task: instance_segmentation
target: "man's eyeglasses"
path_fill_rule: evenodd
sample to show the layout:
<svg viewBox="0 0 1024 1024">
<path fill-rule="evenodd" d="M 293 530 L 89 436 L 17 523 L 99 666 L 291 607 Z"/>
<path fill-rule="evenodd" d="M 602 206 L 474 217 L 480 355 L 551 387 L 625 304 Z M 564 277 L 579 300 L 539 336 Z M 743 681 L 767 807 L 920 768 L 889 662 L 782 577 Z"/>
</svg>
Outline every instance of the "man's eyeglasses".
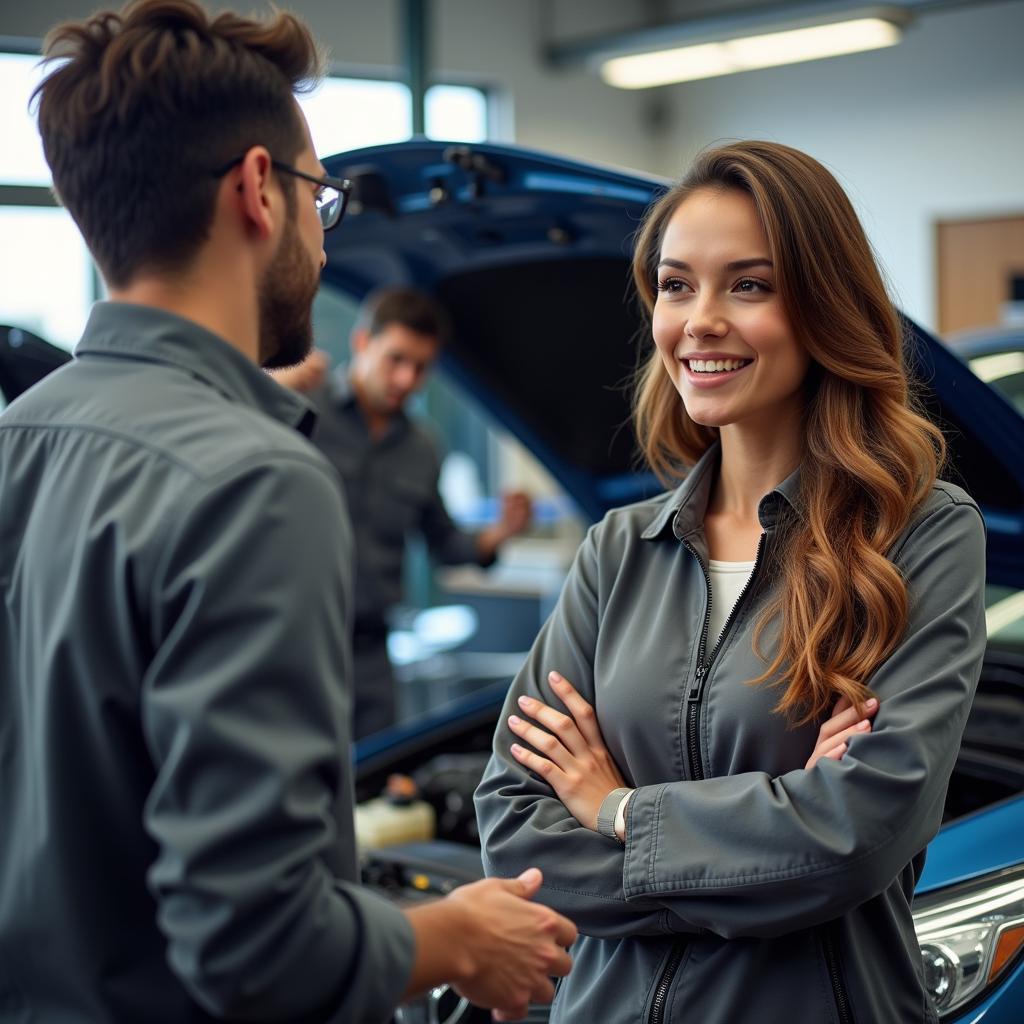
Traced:
<svg viewBox="0 0 1024 1024">
<path fill-rule="evenodd" d="M 322 227 L 325 232 L 331 230 L 339 224 L 347 207 L 352 188 L 352 182 L 347 179 L 334 178 L 329 176 L 319 177 L 311 175 L 283 162 L 272 159 L 271 164 L 275 169 L 313 183 L 319 186 L 315 194 L 315 203 Z M 215 177 L 221 177 L 242 161 L 243 157 L 238 156 L 213 173 Z"/>
</svg>

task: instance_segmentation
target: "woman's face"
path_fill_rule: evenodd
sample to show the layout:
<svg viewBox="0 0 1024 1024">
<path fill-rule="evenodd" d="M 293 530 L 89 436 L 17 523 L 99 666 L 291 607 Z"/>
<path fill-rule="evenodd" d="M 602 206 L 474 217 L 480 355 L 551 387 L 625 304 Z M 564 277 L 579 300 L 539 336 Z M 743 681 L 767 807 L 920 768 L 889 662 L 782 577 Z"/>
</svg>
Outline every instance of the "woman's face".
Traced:
<svg viewBox="0 0 1024 1024">
<path fill-rule="evenodd" d="M 653 336 L 664 365 L 693 421 L 705 426 L 724 427 L 735 424 L 766 430 L 800 412 L 803 385 L 810 359 L 805 349 L 795 338 L 778 293 L 768 243 L 751 197 L 738 190 L 704 190 L 691 194 L 678 205 L 667 223 L 658 269 L 658 291 L 653 316 Z"/>
</svg>

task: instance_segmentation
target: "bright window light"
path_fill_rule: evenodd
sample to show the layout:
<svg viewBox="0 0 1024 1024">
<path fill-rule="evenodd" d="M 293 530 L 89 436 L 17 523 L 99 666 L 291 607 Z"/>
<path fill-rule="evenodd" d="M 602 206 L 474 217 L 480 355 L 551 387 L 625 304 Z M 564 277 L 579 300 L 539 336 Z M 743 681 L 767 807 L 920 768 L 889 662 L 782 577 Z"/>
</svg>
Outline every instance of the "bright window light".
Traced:
<svg viewBox="0 0 1024 1024">
<path fill-rule="evenodd" d="M 29 113 L 28 106 L 31 93 L 42 78 L 49 73 L 50 67 L 40 67 L 40 56 L 2 53 L 0 57 L 0 144 L 0 184 L 47 186 L 51 180 L 34 117 Z"/>
<path fill-rule="evenodd" d="M 835 23 L 755 35 L 609 59 L 602 64 L 601 75 L 606 83 L 620 88 L 639 89 L 812 60 L 895 45 L 901 40 L 901 30 L 895 23 L 879 18 L 861 18 Z"/>
<path fill-rule="evenodd" d="M 298 98 L 309 123 L 315 148 L 322 157 L 350 150 L 408 139 L 413 129 L 409 89 L 404 83 L 329 77 L 312 93 Z M 429 89 L 426 98 L 426 130 L 429 137 L 457 141 L 483 141 L 487 136 L 487 102 L 485 93 L 476 87 L 439 85 Z"/>
<path fill-rule="evenodd" d="M 325 79 L 312 94 L 298 96 L 299 102 L 309 123 L 315 149 L 321 157 L 357 148 L 400 141 L 408 138 L 411 132 L 411 112 L 408 89 L 403 83 L 331 77 Z"/>
<path fill-rule="evenodd" d="M 468 142 L 481 142 L 487 139 L 487 98 L 483 91 L 474 87 L 443 85 L 436 85 L 427 90 L 425 118 L 427 135 L 433 139 Z"/>
<path fill-rule="evenodd" d="M 75 224 L 62 208 L 0 207 L 0 237 L 6 241 L 0 247 L 0 322 L 29 330 L 55 345 L 71 350 L 81 335 L 93 298 L 92 261 Z"/>
<path fill-rule="evenodd" d="M 70 216 L 61 208 L 0 206 L 0 323 L 23 327 L 62 347 L 71 349 L 81 335 L 94 295 L 94 272 L 91 258 Z M 325 157 L 343 151 L 408 139 L 411 133 L 412 119 L 409 89 L 403 82 L 327 77 L 313 94 L 299 96 L 318 154 Z M 0 54 L 0 185 L 49 186 L 51 179 L 34 118 L 28 111 L 29 96 L 48 71 L 37 55 Z M 430 136 L 458 141 L 481 141 L 487 136 L 487 97 L 479 88 L 439 84 L 427 92 L 426 127 Z"/>
<path fill-rule="evenodd" d="M 327 77 L 313 93 L 298 98 L 309 123 L 316 150 L 322 156 L 373 145 L 405 140 L 411 135 L 412 121 L 408 86 L 399 82 Z M 51 179 L 34 117 L 27 111 L 30 94 L 49 69 L 41 67 L 39 55 L 0 54 L 0 137 L 0 184 L 49 186 Z M 487 97 L 481 89 L 466 86 L 440 85 L 428 89 L 426 101 L 426 133 L 433 138 L 469 142 L 484 141 L 487 136 Z"/>
</svg>

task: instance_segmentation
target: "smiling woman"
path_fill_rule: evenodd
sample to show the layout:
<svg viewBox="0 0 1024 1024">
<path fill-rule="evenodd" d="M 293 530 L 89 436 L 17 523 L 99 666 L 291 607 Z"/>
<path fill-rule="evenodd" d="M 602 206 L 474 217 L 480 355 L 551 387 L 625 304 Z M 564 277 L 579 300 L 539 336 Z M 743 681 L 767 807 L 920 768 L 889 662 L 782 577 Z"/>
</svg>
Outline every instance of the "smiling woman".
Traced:
<svg viewBox="0 0 1024 1024">
<path fill-rule="evenodd" d="M 811 157 L 776 143 L 746 142 L 711 150 L 649 210 L 636 241 L 633 278 L 650 319 L 653 346 L 639 377 L 635 411 L 638 436 L 649 465 L 676 489 L 610 513 L 587 535 L 555 610 L 510 691 L 489 766 L 475 797 L 487 872 L 508 876 L 530 862 L 544 869 L 543 899 L 575 919 L 581 931 L 572 975 L 560 984 L 551 1019 L 745 1024 L 785 1018 L 791 1024 L 932 1021 L 909 904 L 927 844 L 941 824 L 943 799 L 981 668 L 984 646 L 984 531 L 977 505 L 962 489 L 935 479 L 944 454 L 942 434 L 915 409 L 904 363 L 902 332 L 859 222 L 836 180 Z"/>
<path fill-rule="evenodd" d="M 765 617 L 782 619 L 777 653 L 759 682 L 781 672 L 786 688 L 778 708 L 805 722 L 824 713 L 837 694 L 859 704 L 868 697 L 864 681 L 894 648 L 903 633 L 907 613 L 905 585 L 886 555 L 930 490 L 946 448 L 940 431 L 916 411 L 903 360 L 902 331 L 859 222 L 839 184 L 815 161 L 798 151 L 768 143 L 746 143 L 705 153 L 687 177 L 656 204 L 638 240 L 633 277 L 650 312 L 656 350 L 647 364 L 637 402 L 637 431 L 650 463 L 666 479 L 722 439 L 724 484 L 712 502 L 706 524 L 713 548 L 717 536 L 726 547 L 744 518 L 729 513 L 722 491 L 743 489 L 729 479 L 731 465 L 752 459 L 780 479 L 800 465 L 806 524 L 791 529 L 777 563 L 786 580 Z M 715 348 L 750 362 L 730 374 L 701 375 L 691 363 Z M 757 520 L 747 516 L 747 539 L 759 535 Z"/>
</svg>

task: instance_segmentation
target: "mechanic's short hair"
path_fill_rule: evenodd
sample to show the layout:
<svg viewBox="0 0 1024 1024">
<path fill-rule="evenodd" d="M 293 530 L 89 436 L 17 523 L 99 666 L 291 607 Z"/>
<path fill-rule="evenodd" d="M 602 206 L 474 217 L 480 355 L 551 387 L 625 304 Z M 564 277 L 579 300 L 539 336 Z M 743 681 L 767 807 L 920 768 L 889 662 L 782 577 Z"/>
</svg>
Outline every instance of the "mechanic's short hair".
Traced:
<svg viewBox="0 0 1024 1024">
<path fill-rule="evenodd" d="M 367 330 L 371 338 L 392 324 L 398 324 L 418 333 L 435 338 L 443 345 L 451 334 L 449 317 L 439 303 L 429 294 L 419 289 L 404 287 L 386 287 L 371 292 L 360 306 L 358 325 Z"/>
<path fill-rule="evenodd" d="M 220 180 L 214 173 L 255 145 L 264 145 L 275 159 L 291 163 L 306 143 L 292 93 L 309 88 L 320 74 L 321 60 L 308 27 L 293 15 L 279 12 L 270 20 L 251 20 L 230 12 L 211 17 L 193 0 L 134 0 L 121 11 L 102 11 L 83 21 L 59 24 L 47 37 L 43 54 L 56 66 L 37 89 L 39 127 L 56 192 L 77 223 L 108 284 L 122 288 L 142 270 L 173 271 L 186 267 L 208 235 Z M 294 203 L 294 182 L 281 174 L 281 188 Z"/>
</svg>

